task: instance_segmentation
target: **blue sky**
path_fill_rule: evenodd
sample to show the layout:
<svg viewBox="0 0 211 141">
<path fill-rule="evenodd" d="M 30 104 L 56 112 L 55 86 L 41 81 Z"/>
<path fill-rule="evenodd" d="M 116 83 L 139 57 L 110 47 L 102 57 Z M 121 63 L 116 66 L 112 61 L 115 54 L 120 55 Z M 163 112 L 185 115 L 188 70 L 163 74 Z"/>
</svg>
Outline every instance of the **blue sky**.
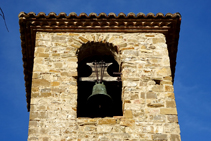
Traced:
<svg viewBox="0 0 211 141">
<path fill-rule="evenodd" d="M 142 12 L 146 14 L 150 12 L 155 13 L 161 12 L 165 14 L 170 13 L 181 12 L 182 18 L 180 36 L 178 48 L 177 61 L 174 85 L 176 101 L 178 111 L 179 121 L 181 129 L 181 136 L 183 141 L 205 141 L 210 140 L 211 128 L 211 102 L 210 87 L 209 83 L 211 79 L 211 68 L 210 63 L 211 59 L 210 36 L 211 30 L 210 26 L 211 20 L 210 16 L 211 12 L 210 7 L 211 1 L 207 0 L 129 0 L 91 0 L 87 1 L 83 0 L 28 0 L 4 0 L 0 1 L 0 6 L 4 12 L 9 32 L 6 30 L 3 19 L 0 16 L 0 31 L 1 35 L 0 42 L 0 88 L 1 92 L 0 103 L 0 136 L 2 141 L 22 141 L 27 140 L 29 113 L 27 112 L 26 103 L 24 79 L 20 37 L 18 19 L 18 14 L 22 11 L 27 13 L 32 11 L 36 13 L 43 12 L 47 13 L 52 12 L 58 13 L 63 12 L 68 14 L 75 11 L 78 15 L 82 12 L 89 13 L 94 12 L 98 14 L 102 12 L 108 13 L 113 12 L 117 14 L 121 12 L 127 13 L 132 12 L 137 13 Z"/>
</svg>

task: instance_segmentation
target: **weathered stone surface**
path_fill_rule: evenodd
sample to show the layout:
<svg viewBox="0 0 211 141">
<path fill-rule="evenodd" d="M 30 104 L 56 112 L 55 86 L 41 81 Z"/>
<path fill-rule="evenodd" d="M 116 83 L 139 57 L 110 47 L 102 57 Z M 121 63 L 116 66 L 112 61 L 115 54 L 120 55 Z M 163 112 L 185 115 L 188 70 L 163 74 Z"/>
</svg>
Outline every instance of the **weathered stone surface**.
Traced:
<svg viewBox="0 0 211 141">
<path fill-rule="evenodd" d="M 152 40 L 154 44 L 161 43 L 165 43 L 165 39 L 163 38 L 152 38 Z"/>
<path fill-rule="evenodd" d="M 55 68 L 62 68 L 63 64 L 61 63 L 54 63 Z"/>
<path fill-rule="evenodd" d="M 97 128 L 97 132 L 111 132 L 111 131 L 113 127 L 109 125 L 98 125 Z"/>
<path fill-rule="evenodd" d="M 176 141 L 180 139 L 178 121 L 175 100 L 174 96 L 168 51 L 164 35 L 157 33 L 52 33 L 44 32 L 46 33 L 37 32 L 36 44 L 35 49 L 33 75 L 31 93 L 31 102 L 29 130 L 29 135 L 28 140 L 57 141 L 87 141 L 91 140 L 108 141 L 121 141 L 125 140 L 134 141 L 150 141 L 154 140 L 171 141 Z M 77 117 L 77 101 L 78 97 L 77 76 L 78 60 L 77 51 L 81 46 L 88 45 L 92 46 L 94 42 L 106 43 L 106 45 L 113 46 L 118 50 L 118 54 L 113 55 L 120 65 L 122 84 L 122 108 L 123 116 L 105 117 L 103 118 Z"/>
<path fill-rule="evenodd" d="M 51 86 L 59 86 L 60 84 L 60 82 L 51 82 Z"/>
<path fill-rule="evenodd" d="M 121 126 L 117 125 L 119 126 L 114 126 L 113 129 L 114 132 L 124 133 L 125 131 L 125 126 Z"/>
<path fill-rule="evenodd" d="M 156 122 L 161 122 L 162 123 L 166 121 L 166 116 L 164 115 L 151 115 L 149 116 L 151 121 Z"/>
<path fill-rule="evenodd" d="M 89 41 L 90 40 L 88 40 L 85 38 L 81 36 L 79 38 L 81 41 L 85 43 Z"/>
<path fill-rule="evenodd" d="M 168 139 L 167 138 L 167 134 L 154 134 L 153 136 L 153 140 L 158 141 L 167 141 Z"/>
<path fill-rule="evenodd" d="M 135 124 L 135 120 L 131 119 L 121 119 L 120 125 L 131 127 L 133 127 Z"/>
<path fill-rule="evenodd" d="M 152 92 L 148 92 L 146 95 L 146 98 L 149 99 L 156 99 L 157 97 L 156 93 Z"/>
<path fill-rule="evenodd" d="M 174 90 L 172 85 L 166 85 L 165 87 L 165 91 L 168 92 L 173 92 Z"/>
<path fill-rule="evenodd" d="M 170 67 L 166 67 L 161 69 L 160 68 L 157 72 L 157 75 L 163 76 L 167 76 L 171 75 L 171 72 Z"/>
<path fill-rule="evenodd" d="M 38 57 L 49 57 L 49 54 L 47 53 L 40 53 L 39 52 Z"/>
<path fill-rule="evenodd" d="M 98 125 L 105 124 L 116 124 L 116 119 L 104 118 L 106 119 L 99 119 L 98 121 Z"/>
<path fill-rule="evenodd" d="M 123 117 L 124 115 L 124 118 L 133 118 L 133 115 L 131 110 L 125 110 L 124 113 Z"/>
<path fill-rule="evenodd" d="M 152 91 L 157 92 L 163 92 L 164 90 L 162 85 L 154 85 L 156 86 L 152 87 Z"/>
<path fill-rule="evenodd" d="M 51 96 L 51 93 L 41 93 L 40 97 L 47 97 Z"/>
<path fill-rule="evenodd" d="M 164 107 L 164 102 L 163 101 L 159 99 L 160 100 L 152 100 L 146 105 L 149 107 Z"/>
<path fill-rule="evenodd" d="M 170 141 L 181 141 L 179 135 L 175 134 L 171 134 Z"/>
<path fill-rule="evenodd" d="M 126 86 L 137 86 L 139 82 L 137 81 L 123 81 L 123 85 Z"/>
<path fill-rule="evenodd" d="M 151 34 L 153 35 L 144 35 L 147 37 L 155 37 L 155 35 Z"/>
<path fill-rule="evenodd" d="M 175 99 L 174 93 L 166 93 L 166 95 L 164 96 L 171 98 L 171 99 Z"/>
<path fill-rule="evenodd" d="M 176 108 L 176 106 L 175 101 L 166 101 L 166 107 L 169 108 Z"/>
<path fill-rule="evenodd" d="M 37 121 L 29 121 L 29 127 L 36 127 L 37 125 Z"/>
<path fill-rule="evenodd" d="M 48 87 L 46 86 L 50 86 L 50 82 L 44 79 L 33 79 L 32 82 L 32 87 L 43 86 Z"/>
<path fill-rule="evenodd" d="M 171 115 L 176 115 L 177 113 L 177 112 L 176 108 L 161 108 L 160 110 L 160 114 Z"/>
<path fill-rule="evenodd" d="M 35 79 L 39 78 L 40 76 L 40 74 L 38 73 L 33 73 L 33 74 L 32 78 Z"/>
<path fill-rule="evenodd" d="M 167 118 L 169 122 L 174 122 L 178 123 L 178 117 L 175 115 L 168 115 Z"/>
</svg>

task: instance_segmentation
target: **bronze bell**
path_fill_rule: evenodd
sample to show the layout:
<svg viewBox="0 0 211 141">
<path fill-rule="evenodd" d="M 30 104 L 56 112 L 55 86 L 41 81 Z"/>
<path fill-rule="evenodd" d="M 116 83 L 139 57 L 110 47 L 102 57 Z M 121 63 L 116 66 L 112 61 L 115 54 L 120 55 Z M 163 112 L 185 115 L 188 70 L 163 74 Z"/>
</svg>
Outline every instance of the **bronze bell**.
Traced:
<svg viewBox="0 0 211 141">
<path fill-rule="evenodd" d="M 96 83 L 93 87 L 92 93 L 87 99 L 87 104 L 90 116 L 93 117 L 97 117 L 112 116 L 112 109 L 113 101 L 110 95 L 108 94 L 107 93 L 106 86 L 102 83 Z"/>
</svg>

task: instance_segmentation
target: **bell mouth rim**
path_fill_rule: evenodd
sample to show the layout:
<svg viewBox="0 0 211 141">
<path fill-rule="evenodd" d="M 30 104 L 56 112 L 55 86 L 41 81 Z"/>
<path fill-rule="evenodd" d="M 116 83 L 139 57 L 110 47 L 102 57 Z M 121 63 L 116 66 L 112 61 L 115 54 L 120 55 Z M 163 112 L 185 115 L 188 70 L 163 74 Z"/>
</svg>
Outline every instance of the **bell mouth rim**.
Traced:
<svg viewBox="0 0 211 141">
<path fill-rule="evenodd" d="M 112 97 L 108 94 L 103 94 L 97 93 L 99 94 L 94 94 L 95 96 L 99 95 L 103 96 L 102 95 L 106 96 L 110 98 L 113 104 L 113 100 Z M 93 95 L 90 95 L 87 99 L 87 104 L 89 100 Z"/>
</svg>

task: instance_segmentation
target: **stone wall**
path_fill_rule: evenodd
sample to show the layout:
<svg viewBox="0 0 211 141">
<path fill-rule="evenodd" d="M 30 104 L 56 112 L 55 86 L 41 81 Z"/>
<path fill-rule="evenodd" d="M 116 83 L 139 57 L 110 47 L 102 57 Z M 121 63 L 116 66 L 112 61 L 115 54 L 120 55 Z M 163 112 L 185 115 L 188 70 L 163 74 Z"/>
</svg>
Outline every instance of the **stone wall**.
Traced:
<svg viewBox="0 0 211 141">
<path fill-rule="evenodd" d="M 177 113 L 172 82 L 170 66 L 167 46 L 165 42 L 165 35 L 158 33 L 51 33 L 37 32 L 36 40 L 32 86 L 30 115 L 28 141 L 68 141 L 72 140 L 79 141 L 121 141 L 125 140 L 134 141 L 180 141 L 180 131 L 177 117 Z M 77 49 L 88 42 L 96 42 L 111 43 L 118 48 L 121 65 L 123 116 L 99 118 L 77 118 L 77 63 L 78 59 L 76 53 Z"/>
</svg>

